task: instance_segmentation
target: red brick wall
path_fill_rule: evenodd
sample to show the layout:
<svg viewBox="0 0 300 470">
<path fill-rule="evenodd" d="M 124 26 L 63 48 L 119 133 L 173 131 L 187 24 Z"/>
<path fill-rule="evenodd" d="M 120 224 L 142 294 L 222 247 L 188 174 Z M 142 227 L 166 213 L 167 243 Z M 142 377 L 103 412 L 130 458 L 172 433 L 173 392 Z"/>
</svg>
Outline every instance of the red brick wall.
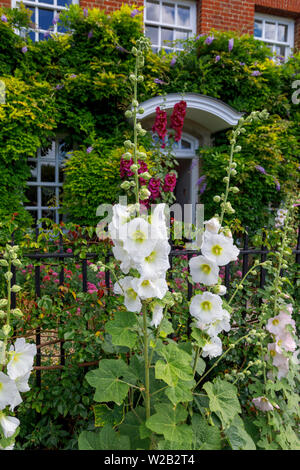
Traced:
<svg viewBox="0 0 300 470">
<path fill-rule="evenodd" d="M 234 30 L 243 33 L 253 34 L 254 26 L 254 0 L 199 0 L 199 5 L 200 15 L 198 15 L 198 29 L 200 33 L 208 33 L 212 28 L 225 31 Z"/>
<path fill-rule="evenodd" d="M 107 13 L 111 11 L 113 11 L 120 8 L 122 4 L 126 3 L 126 4 L 138 6 L 143 6 L 145 1 L 141 0 L 122 0 L 80 0 L 80 5 L 84 8 L 91 8 L 96 7 L 101 9 L 105 9 Z"/>
<path fill-rule="evenodd" d="M 0 0 L 0 6 L 9 7 L 11 7 L 11 0 Z"/>
</svg>

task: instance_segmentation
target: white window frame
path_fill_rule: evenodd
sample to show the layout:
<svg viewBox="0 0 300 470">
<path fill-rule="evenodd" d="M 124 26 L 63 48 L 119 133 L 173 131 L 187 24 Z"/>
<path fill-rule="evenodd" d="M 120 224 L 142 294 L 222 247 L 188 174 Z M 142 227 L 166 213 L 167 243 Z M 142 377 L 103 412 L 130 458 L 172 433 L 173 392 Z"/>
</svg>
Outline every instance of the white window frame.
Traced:
<svg viewBox="0 0 300 470">
<path fill-rule="evenodd" d="M 272 45 L 272 51 L 275 52 L 275 46 L 285 46 L 285 59 L 286 61 L 291 54 L 294 47 L 294 36 L 295 22 L 293 19 L 271 15 L 263 14 L 259 13 L 255 13 L 255 20 L 262 21 L 262 37 L 257 37 L 254 33 L 254 38 L 263 42 L 269 45 Z M 278 29 L 278 24 L 286 25 L 288 27 L 287 40 L 286 42 L 278 41 L 265 38 L 265 23 L 269 21 L 276 24 L 276 32 Z"/>
<path fill-rule="evenodd" d="M 52 149 L 54 146 L 54 155 L 55 159 L 53 164 L 53 158 L 41 157 L 41 148 L 37 152 L 37 158 L 28 158 L 28 163 L 35 163 L 37 172 L 36 181 L 28 181 L 27 186 L 32 186 L 37 188 L 37 206 L 25 206 L 26 210 L 37 213 L 37 220 L 42 219 L 42 212 L 50 209 L 53 213 L 53 219 L 55 223 L 59 224 L 59 212 L 60 206 L 58 204 L 54 207 L 44 206 L 42 204 L 42 187 L 51 187 L 55 188 L 55 198 L 57 202 L 59 202 L 59 191 L 63 184 L 59 179 L 59 173 L 62 162 L 61 163 L 60 142 L 56 140 L 52 142 Z M 55 181 L 49 182 L 41 180 L 41 170 L 42 164 L 48 164 L 55 166 Z"/>
<path fill-rule="evenodd" d="M 39 33 L 46 33 L 48 30 L 37 28 L 37 25 L 40 23 L 37 21 L 39 9 L 40 8 L 49 10 L 53 12 L 53 19 L 57 15 L 62 11 L 66 10 L 68 7 L 58 5 L 57 0 L 53 0 L 53 5 L 42 2 L 44 1 L 34 0 L 12 0 L 12 8 L 18 8 L 21 1 L 26 8 L 35 8 L 35 28 L 29 30 L 35 33 L 35 42 L 39 42 Z M 58 31 L 58 24 L 53 25 L 52 23 L 51 28 L 51 34 L 64 34 L 59 32 Z M 78 4 L 80 0 L 72 0 L 72 4 Z"/>
<path fill-rule="evenodd" d="M 146 14 L 147 0 L 144 0 L 144 33 L 146 33 L 146 26 L 153 26 L 158 27 L 158 44 L 153 44 L 153 48 L 157 49 L 157 51 L 164 49 L 171 51 L 179 51 L 183 49 L 175 45 L 173 46 L 166 44 L 165 45 L 161 43 L 161 29 L 165 27 L 172 29 L 175 31 L 188 32 L 190 37 L 196 34 L 197 28 L 197 6 L 196 1 L 178 0 L 154 0 L 159 3 L 160 9 L 160 16 L 159 21 L 153 21 L 147 20 Z M 187 27 L 177 25 L 177 10 L 178 6 L 190 6 L 190 11 L 191 25 Z M 175 19 L 174 24 L 164 23 L 162 20 L 162 4 L 173 4 L 175 7 Z"/>
</svg>

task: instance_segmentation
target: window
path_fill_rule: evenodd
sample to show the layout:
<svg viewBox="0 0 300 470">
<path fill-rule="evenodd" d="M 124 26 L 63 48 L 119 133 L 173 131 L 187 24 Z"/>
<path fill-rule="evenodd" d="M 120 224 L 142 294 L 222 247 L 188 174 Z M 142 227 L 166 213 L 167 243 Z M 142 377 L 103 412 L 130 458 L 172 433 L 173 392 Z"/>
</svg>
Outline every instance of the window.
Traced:
<svg viewBox="0 0 300 470">
<path fill-rule="evenodd" d="M 284 60 L 285 60 L 291 55 L 294 44 L 294 20 L 261 14 L 255 14 L 254 37 L 265 42 L 269 47 L 271 51 Z"/>
<path fill-rule="evenodd" d="M 63 179 L 62 163 L 66 155 L 67 151 L 65 144 L 58 141 L 53 141 L 50 149 L 39 149 L 36 158 L 28 158 L 28 163 L 31 170 L 31 178 L 27 183 L 28 187 L 25 195 L 29 201 L 25 207 L 32 214 L 35 224 L 39 218 L 51 218 L 54 222 L 59 223 L 61 219 L 59 213 L 59 201 L 62 189 Z"/>
<path fill-rule="evenodd" d="M 32 11 L 31 20 L 35 26 L 29 33 L 30 38 L 35 42 L 41 40 L 48 38 L 49 32 L 60 33 L 65 32 L 65 29 L 58 23 L 58 14 L 72 3 L 78 3 L 78 0 L 22 0 L 22 2 L 26 8 Z M 21 2 L 17 0 L 12 0 L 12 7 L 18 7 Z"/>
<path fill-rule="evenodd" d="M 167 52 L 171 52 L 175 50 L 179 50 L 184 47 L 180 44 L 174 44 L 174 41 L 179 40 L 183 40 L 188 38 L 196 33 L 196 2 L 180 1 L 145 0 L 145 35 L 150 38 L 153 47 L 152 48 L 155 53 L 162 49 L 163 49 Z"/>
</svg>

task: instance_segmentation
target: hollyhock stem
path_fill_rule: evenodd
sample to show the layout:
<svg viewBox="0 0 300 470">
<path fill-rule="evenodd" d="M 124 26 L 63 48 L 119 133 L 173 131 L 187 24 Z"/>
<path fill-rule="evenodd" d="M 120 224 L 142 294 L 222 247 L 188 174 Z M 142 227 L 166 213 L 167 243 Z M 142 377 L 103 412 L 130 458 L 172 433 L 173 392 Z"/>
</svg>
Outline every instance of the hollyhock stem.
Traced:
<svg viewBox="0 0 300 470">
<path fill-rule="evenodd" d="M 150 389 L 149 368 L 149 359 L 148 342 L 147 321 L 147 311 L 146 307 L 144 307 L 143 311 L 143 315 L 144 337 L 144 349 L 145 371 L 145 396 L 146 414 L 146 418 L 147 420 L 150 416 Z"/>
<path fill-rule="evenodd" d="M 134 147 L 133 151 L 134 163 L 136 165 L 138 164 L 137 157 L 137 108 L 138 107 L 134 106 L 133 116 L 134 120 Z M 138 205 L 139 201 L 139 186 L 138 171 L 135 171 L 135 192 L 136 202 Z M 134 102 L 138 101 L 137 100 L 137 80 L 135 80 L 134 85 Z M 138 73 L 138 57 L 136 57 L 135 72 L 135 76 L 137 79 Z"/>
<path fill-rule="evenodd" d="M 7 307 L 6 326 L 9 326 L 10 324 L 11 303 L 11 279 L 8 279 L 7 282 L 7 302 L 8 300 Z M 7 350 L 7 344 L 8 340 L 7 339 L 7 335 L 5 335 L 5 336 L 2 347 L 1 358 L 0 357 L 1 371 L 4 367 L 6 362 L 7 353 L 6 348 Z M 8 263 L 8 269 L 7 273 L 11 273 L 11 260 L 9 260 Z"/>
</svg>

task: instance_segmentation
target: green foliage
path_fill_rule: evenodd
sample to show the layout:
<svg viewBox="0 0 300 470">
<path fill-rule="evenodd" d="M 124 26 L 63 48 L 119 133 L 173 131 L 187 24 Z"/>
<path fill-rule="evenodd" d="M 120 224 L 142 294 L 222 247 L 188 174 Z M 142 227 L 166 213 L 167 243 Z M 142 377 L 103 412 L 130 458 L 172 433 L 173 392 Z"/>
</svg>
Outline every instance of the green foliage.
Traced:
<svg viewBox="0 0 300 470">
<path fill-rule="evenodd" d="M 99 205 L 105 203 L 109 203 L 113 204 L 117 199 L 120 189 L 119 167 L 120 163 L 119 157 L 113 149 L 116 142 L 114 139 L 109 140 L 105 139 L 97 139 L 92 142 L 93 150 L 89 154 L 85 149 L 74 151 L 66 162 L 64 170 L 65 174 L 65 178 L 63 202 L 64 209 L 73 222 L 85 225 L 86 224 L 95 226 L 100 221 L 96 214 L 96 210 Z"/>
</svg>

